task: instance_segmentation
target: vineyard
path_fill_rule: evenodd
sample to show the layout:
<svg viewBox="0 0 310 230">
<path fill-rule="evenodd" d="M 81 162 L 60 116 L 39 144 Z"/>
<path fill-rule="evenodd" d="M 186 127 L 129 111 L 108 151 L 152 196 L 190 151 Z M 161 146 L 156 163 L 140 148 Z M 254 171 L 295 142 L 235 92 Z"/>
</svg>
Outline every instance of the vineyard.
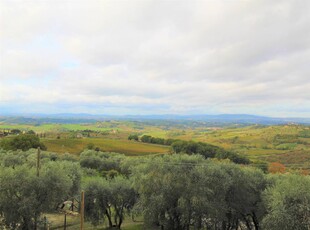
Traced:
<svg viewBox="0 0 310 230">
<path fill-rule="evenodd" d="M 103 151 L 119 152 L 129 156 L 134 156 L 156 154 L 164 154 L 169 152 L 170 148 L 167 146 L 156 144 L 143 143 L 139 141 L 128 140 L 128 136 L 132 134 L 137 134 L 140 138 L 144 135 L 148 135 L 159 138 L 189 140 L 211 144 L 245 156 L 255 162 L 277 162 L 282 164 L 289 168 L 310 169 L 310 126 L 294 125 L 260 126 L 258 125 L 242 127 L 207 127 L 203 125 L 193 127 L 187 126 L 182 128 L 178 126 L 163 124 L 156 124 L 128 121 L 107 121 L 89 124 L 44 124 L 40 125 L 4 124 L 0 124 L 0 130 L 12 130 L 17 129 L 25 132 L 32 130 L 38 135 L 46 146 L 48 150 L 59 153 L 65 153 L 78 154 L 84 150 L 88 145 L 92 145 Z"/>
</svg>

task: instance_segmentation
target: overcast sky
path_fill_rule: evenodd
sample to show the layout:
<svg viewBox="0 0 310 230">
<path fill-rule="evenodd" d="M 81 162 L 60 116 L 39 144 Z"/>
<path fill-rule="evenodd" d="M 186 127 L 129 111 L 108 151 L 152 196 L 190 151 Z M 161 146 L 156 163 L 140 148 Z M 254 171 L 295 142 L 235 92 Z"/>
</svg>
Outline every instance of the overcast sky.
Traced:
<svg viewBox="0 0 310 230">
<path fill-rule="evenodd" d="M 206 114 L 243 113 L 282 117 L 292 116 L 310 117 L 310 1 L 272 0 L 230 1 L 134 0 L 127 1 L 111 0 L 52 0 L 30 1 L 0 0 L 0 113 L 80 113 L 103 114 Z"/>
</svg>

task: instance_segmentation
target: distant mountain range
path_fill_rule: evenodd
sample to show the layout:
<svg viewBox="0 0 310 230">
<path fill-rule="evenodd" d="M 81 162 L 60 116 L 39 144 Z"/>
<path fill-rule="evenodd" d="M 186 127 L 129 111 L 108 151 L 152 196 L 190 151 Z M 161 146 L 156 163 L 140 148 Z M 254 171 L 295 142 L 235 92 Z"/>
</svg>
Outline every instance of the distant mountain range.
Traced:
<svg viewBox="0 0 310 230">
<path fill-rule="evenodd" d="M 18 114 L 12 115 L 6 115 L 0 116 L 0 122 L 11 123 L 29 123 L 33 124 L 52 123 L 93 123 L 98 121 L 111 120 L 120 120 L 143 121 L 152 121 L 156 120 L 173 121 L 185 122 L 186 121 L 196 121 L 209 123 L 224 124 L 259 124 L 263 125 L 286 124 L 294 123 L 299 124 L 310 124 L 310 118 L 279 118 L 262 116 L 243 114 L 230 114 L 208 115 L 201 114 L 197 115 L 177 115 L 173 114 L 159 115 L 96 115 L 81 113 L 79 114 L 65 113 L 63 114 L 28 114 L 22 115 Z"/>
</svg>

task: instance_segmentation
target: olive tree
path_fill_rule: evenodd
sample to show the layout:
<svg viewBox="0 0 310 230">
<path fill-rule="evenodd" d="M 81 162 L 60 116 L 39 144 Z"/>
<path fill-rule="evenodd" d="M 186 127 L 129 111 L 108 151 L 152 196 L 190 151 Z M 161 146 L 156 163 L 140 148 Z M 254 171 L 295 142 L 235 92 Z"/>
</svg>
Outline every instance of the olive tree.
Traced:
<svg viewBox="0 0 310 230">
<path fill-rule="evenodd" d="M 139 204 L 143 207 L 144 219 L 146 224 L 150 226 L 152 225 L 161 226 L 162 229 L 188 229 L 192 218 L 192 210 L 195 206 L 193 197 L 193 191 L 194 193 L 192 172 L 195 165 L 203 160 L 202 156 L 174 155 L 168 156 L 150 158 L 143 163 L 134 168 L 133 172 L 133 176 L 135 187 L 140 196 Z"/>
<path fill-rule="evenodd" d="M 163 229 L 183 229 L 188 230 L 192 226 L 196 229 L 238 229 L 241 227 L 248 229 L 259 229 L 259 223 L 264 213 L 264 209 L 262 204 L 261 193 L 265 189 L 266 185 L 265 175 L 259 169 L 245 168 L 227 161 L 207 160 L 202 156 L 194 155 L 176 154 L 176 155 L 157 157 L 146 159 L 135 167 L 132 174 L 134 181 L 135 187 L 140 196 L 139 204 L 142 206 L 146 226 L 159 226 Z"/>
<path fill-rule="evenodd" d="M 72 184 L 72 179 L 68 176 L 66 171 L 59 167 L 58 163 L 53 163 L 46 166 L 42 167 L 39 178 L 36 174 L 36 170 L 25 165 L 14 167 L 16 168 L 8 167 L 1 167 L 0 172 L 0 212 L 2 213 L 3 221 L 7 227 L 15 229 L 36 229 L 38 219 L 42 213 L 54 209 L 56 204 L 65 198 L 70 191 Z"/>
<path fill-rule="evenodd" d="M 83 186 L 85 193 L 85 208 L 86 218 L 91 221 L 92 225 L 97 225 L 103 223 L 106 218 L 110 227 L 114 226 L 120 229 L 123 222 L 126 214 L 130 212 L 133 208 L 136 201 L 137 195 L 131 185 L 131 182 L 127 179 L 119 176 L 112 179 L 106 179 L 101 177 L 97 177 L 87 178 L 84 183 Z"/>
<path fill-rule="evenodd" d="M 288 230 L 292 229 L 307 230 L 310 228 L 310 176 L 292 175 L 278 175 L 276 176 L 272 176 L 272 185 L 264 192 L 265 203 L 268 212 L 263 221 L 264 229 L 269 230 Z"/>
</svg>

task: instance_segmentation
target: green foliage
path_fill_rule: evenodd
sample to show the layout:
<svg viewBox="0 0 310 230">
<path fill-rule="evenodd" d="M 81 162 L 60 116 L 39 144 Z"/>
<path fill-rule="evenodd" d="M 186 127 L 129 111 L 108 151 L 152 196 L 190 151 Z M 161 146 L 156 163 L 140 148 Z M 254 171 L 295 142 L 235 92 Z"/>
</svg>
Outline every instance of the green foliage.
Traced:
<svg viewBox="0 0 310 230">
<path fill-rule="evenodd" d="M 244 156 L 242 156 L 236 153 L 227 151 L 219 151 L 219 152 L 215 154 L 215 158 L 220 159 L 228 159 L 235 163 L 240 164 L 250 164 L 250 160 Z"/>
<path fill-rule="evenodd" d="M 251 228 L 256 228 L 264 213 L 264 209 L 261 200 L 261 193 L 266 187 L 266 182 L 264 174 L 260 170 L 252 169 L 243 169 L 235 164 L 223 163 L 219 163 L 208 160 L 204 160 L 202 156 L 191 156 L 179 154 L 181 155 L 175 155 L 152 158 L 134 168 L 133 177 L 135 183 L 135 187 L 140 196 L 140 204 L 143 209 L 145 223 L 149 226 L 160 226 L 164 229 L 189 229 L 190 225 L 194 225 L 196 229 L 209 228 L 216 226 L 216 230 L 224 227 L 227 229 L 232 228 L 236 229 L 241 225 L 247 225 Z"/>
<path fill-rule="evenodd" d="M 303 130 L 299 132 L 299 136 L 305 138 L 310 138 L 310 130 Z"/>
<path fill-rule="evenodd" d="M 183 141 L 179 140 L 172 143 L 171 147 L 173 151 L 173 152 L 177 153 L 198 154 L 199 154 L 207 158 L 228 159 L 235 163 L 240 164 L 248 164 L 251 162 L 244 156 L 242 156 L 236 153 L 231 152 L 224 150 L 224 149 L 217 146 L 211 145 L 206 143 L 189 141 Z"/>
<path fill-rule="evenodd" d="M 242 169 L 237 167 L 234 165 L 227 165 L 224 169 L 231 179 L 231 183 L 226 193 L 225 199 L 227 207 L 225 214 L 226 218 L 223 223 L 228 230 L 232 225 L 234 229 L 238 229 L 238 223 L 242 223 L 241 225 L 247 226 L 247 229 L 259 229 L 259 225 L 265 213 L 265 208 L 262 199 L 262 192 L 266 189 L 267 185 L 267 181 L 264 174 L 259 170 L 252 168 L 246 168 Z"/>
<path fill-rule="evenodd" d="M 25 163 L 26 157 L 25 155 L 19 152 L 18 152 L 9 151 L 4 154 L 4 153 L 0 155 L 0 162 L 2 162 L 2 165 L 6 167 L 10 167 L 15 168 L 15 166 L 21 165 Z"/>
<path fill-rule="evenodd" d="M 157 137 L 153 137 L 149 135 L 144 135 L 140 138 L 141 142 L 148 143 L 164 145 L 170 145 L 174 142 L 179 140 L 176 139 L 166 139 Z"/>
<path fill-rule="evenodd" d="M 274 176 L 271 178 L 273 182 L 271 186 L 264 192 L 265 203 L 268 212 L 263 221 L 263 225 L 264 229 L 269 230 L 291 230 L 289 229 L 308 230 L 310 227 L 310 176 L 290 175 L 282 175 L 280 176 Z"/>
<path fill-rule="evenodd" d="M 95 148 L 95 145 L 92 143 L 88 143 L 87 145 L 87 149 L 91 150 Z"/>
<path fill-rule="evenodd" d="M 66 194 L 70 197 L 76 196 L 75 195 L 79 194 L 80 190 L 80 186 L 82 178 L 82 171 L 78 162 L 67 161 L 63 160 L 64 161 L 56 162 L 54 163 L 56 164 L 51 163 L 47 164 L 47 168 L 49 164 L 51 168 L 50 167 L 51 171 L 53 167 L 58 167 L 60 171 L 61 171 L 66 174 L 66 176 L 70 179 L 71 183 L 71 187 L 70 185 L 69 190 Z M 57 166 L 52 166 L 55 165 Z"/>
<path fill-rule="evenodd" d="M 292 150 L 296 148 L 297 144 L 298 143 L 283 143 L 281 144 L 280 144 L 276 146 L 276 149 L 283 150 Z"/>
<path fill-rule="evenodd" d="M 107 173 L 112 170 L 113 170 L 117 172 L 121 172 L 120 164 L 122 160 L 123 160 L 125 156 L 121 154 L 115 153 L 103 152 L 91 150 L 86 150 L 80 154 L 80 165 L 85 168 L 89 168 L 99 170 L 97 171 L 102 172 L 102 175 L 104 175 L 108 177 L 111 177 L 112 173 L 113 172 Z"/>
<path fill-rule="evenodd" d="M 37 177 L 35 169 L 24 166 L 18 166 L 14 169 L 10 167 L 1 167 L 0 172 L 0 182 L 1 186 L 0 199 L 0 212 L 2 213 L 3 221 L 7 227 L 15 229 L 35 229 L 36 224 L 41 213 L 52 210 L 58 202 L 65 198 L 68 193 L 71 186 L 72 182 L 64 170 L 63 170 L 55 163 L 54 163 L 42 168 L 40 177 Z"/>
<path fill-rule="evenodd" d="M 13 129 L 10 131 L 12 135 L 13 133 L 14 135 L 22 133 L 21 132 L 21 130 L 17 129 Z"/>
<path fill-rule="evenodd" d="M 266 173 L 268 172 L 268 163 L 267 163 L 263 161 L 253 161 L 255 162 L 251 162 L 251 166 L 255 167 L 262 170 L 265 174 Z"/>
<path fill-rule="evenodd" d="M 7 150 L 16 150 L 21 149 L 22 151 L 26 151 L 32 148 L 36 148 L 40 147 L 42 150 L 46 150 L 46 146 L 42 143 L 40 141 L 39 137 L 35 136 L 37 135 L 29 134 L 22 134 L 17 136 L 16 136 L 13 138 L 4 138 L 0 143 L 0 147 Z"/>
<path fill-rule="evenodd" d="M 150 143 L 151 143 L 151 136 L 147 135 L 144 135 L 140 138 L 141 142 Z"/>
<path fill-rule="evenodd" d="M 31 135 L 35 135 L 36 134 L 33 130 L 29 130 L 28 132 L 27 130 L 27 134 Z"/>
<path fill-rule="evenodd" d="M 87 195 L 85 201 L 85 208 L 86 218 L 91 221 L 92 225 L 97 225 L 104 222 L 106 218 L 110 228 L 114 225 L 119 229 L 120 229 L 125 217 L 125 214 L 129 212 L 133 207 L 136 201 L 137 196 L 134 190 L 131 186 L 130 180 L 119 177 L 115 177 L 114 179 L 108 180 L 99 177 L 95 178 L 87 178 L 84 183 L 83 187 L 85 192 Z"/>
<path fill-rule="evenodd" d="M 155 225 L 160 226 L 165 229 L 183 229 L 183 227 L 186 223 L 182 224 L 180 220 L 182 213 L 178 210 L 179 208 L 178 201 L 188 195 L 189 184 L 191 179 L 190 176 L 193 168 L 192 163 L 197 163 L 203 158 L 199 157 L 191 157 L 184 155 L 176 155 L 171 157 L 167 156 L 149 159 L 146 163 L 138 166 L 134 169 L 134 180 L 136 189 L 140 195 L 140 202 L 144 210 L 143 209 L 145 223 L 149 226 Z"/>
<path fill-rule="evenodd" d="M 128 136 L 128 140 L 132 140 L 139 141 L 139 138 L 137 134 L 131 134 Z"/>
<path fill-rule="evenodd" d="M 240 164 L 248 164 L 251 162 L 244 156 L 240 156 L 239 154 L 227 151 L 220 147 L 205 143 L 201 142 L 188 141 L 173 139 L 168 139 L 158 138 L 147 135 L 143 135 L 141 138 L 142 142 L 158 144 L 165 145 L 170 145 L 173 152 L 176 153 L 198 154 L 202 155 L 206 158 L 228 159 L 235 163 Z"/>
<path fill-rule="evenodd" d="M 68 154 L 58 154 L 42 151 L 40 176 L 36 177 L 36 165 L 37 149 L 32 149 L 25 151 L 15 151 L 0 149 L 0 211 L 3 224 L 0 228 L 15 229 L 34 229 L 41 215 L 52 210 L 67 198 L 79 194 L 81 181 L 85 192 L 85 209 L 86 218 L 94 225 L 99 225 L 105 222 L 110 226 L 115 225 L 120 228 L 126 215 L 132 213 L 143 216 L 144 220 L 144 229 L 160 228 L 172 230 L 177 229 L 183 230 L 194 229 L 275 229 L 309 229 L 310 223 L 310 199 L 309 195 L 310 187 L 309 176 L 292 175 L 288 174 L 268 176 L 259 169 L 215 159 L 207 159 L 204 155 L 194 153 L 206 151 L 210 146 L 204 145 L 198 142 L 175 141 L 175 148 L 179 148 L 180 154 L 165 155 L 148 157 L 127 157 L 121 154 L 88 150 L 81 153 L 79 161 L 75 156 Z M 243 162 L 238 155 L 215 148 L 214 158 Z M 265 162 L 256 161 L 255 167 L 266 167 Z"/>
<path fill-rule="evenodd" d="M 91 178 L 87 178 L 83 183 L 83 189 L 86 195 L 85 198 L 85 215 L 86 219 L 90 221 L 93 225 L 97 225 L 103 222 L 106 217 L 111 221 L 111 217 L 110 213 L 106 212 L 107 211 L 109 207 L 109 203 L 108 202 L 111 195 L 111 193 L 109 189 L 108 181 L 102 178 L 98 177 L 93 177 Z"/>
</svg>

